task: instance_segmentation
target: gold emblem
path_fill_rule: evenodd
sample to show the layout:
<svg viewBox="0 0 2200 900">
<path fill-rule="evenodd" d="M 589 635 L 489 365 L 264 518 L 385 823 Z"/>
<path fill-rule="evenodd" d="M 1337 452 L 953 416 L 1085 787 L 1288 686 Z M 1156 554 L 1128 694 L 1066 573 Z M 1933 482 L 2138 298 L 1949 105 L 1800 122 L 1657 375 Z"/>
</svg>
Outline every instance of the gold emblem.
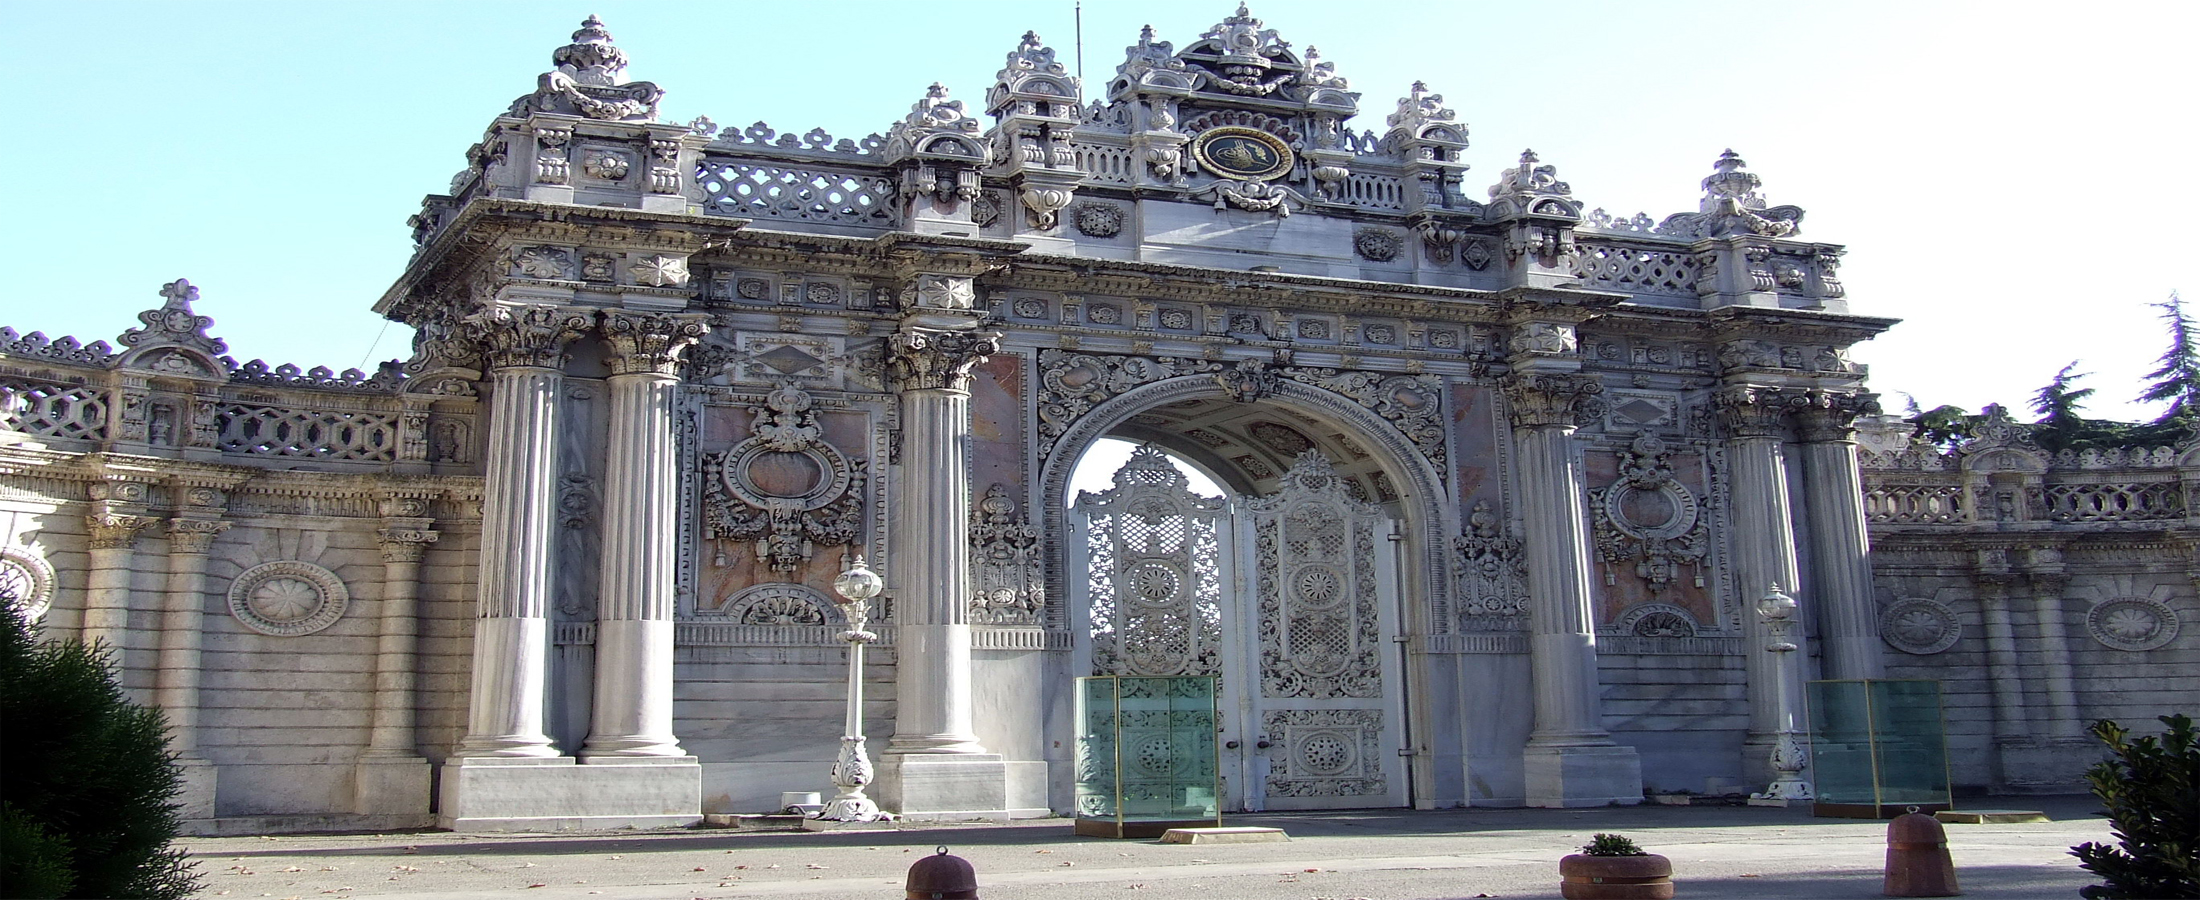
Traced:
<svg viewBox="0 0 2200 900">
<path fill-rule="evenodd" d="M 1291 170 L 1294 159 L 1292 152 L 1282 140 L 1264 131 L 1235 126 L 1214 128 L 1204 132 L 1193 142 L 1192 149 L 1196 159 L 1209 171 L 1232 178 L 1263 181 L 1283 176 Z"/>
</svg>

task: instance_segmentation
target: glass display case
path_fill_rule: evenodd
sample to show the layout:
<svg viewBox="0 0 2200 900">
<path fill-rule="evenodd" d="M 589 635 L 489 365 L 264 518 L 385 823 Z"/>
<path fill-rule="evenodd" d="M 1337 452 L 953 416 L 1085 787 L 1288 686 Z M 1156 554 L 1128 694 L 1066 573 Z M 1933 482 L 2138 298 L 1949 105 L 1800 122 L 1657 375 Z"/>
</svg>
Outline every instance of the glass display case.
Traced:
<svg viewBox="0 0 2200 900">
<path fill-rule="evenodd" d="M 1094 676 L 1078 679 L 1076 710 L 1076 834 L 1105 837 L 1156 837 L 1173 827 L 1212 827 L 1220 824 L 1220 793 L 1216 698 L 1219 680 L 1211 676 L 1148 677 Z"/>
<path fill-rule="evenodd" d="M 1889 818 L 1915 809 L 1928 813 L 1950 808 L 1951 799 L 1940 682 L 1922 679 L 1817 680 L 1808 683 L 1811 758 L 1816 791 L 1815 816 Z"/>
</svg>

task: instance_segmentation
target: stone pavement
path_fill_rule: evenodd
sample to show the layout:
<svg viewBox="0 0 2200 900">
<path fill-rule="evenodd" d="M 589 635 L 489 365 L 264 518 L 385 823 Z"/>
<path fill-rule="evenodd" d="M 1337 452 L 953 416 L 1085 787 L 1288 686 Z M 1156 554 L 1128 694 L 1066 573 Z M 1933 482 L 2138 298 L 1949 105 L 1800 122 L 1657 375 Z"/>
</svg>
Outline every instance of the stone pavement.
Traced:
<svg viewBox="0 0 2200 900">
<path fill-rule="evenodd" d="M 814 900 L 897 897 L 911 861 L 942 843 L 973 862 L 987 899 L 1040 898 L 1403 900 L 1410 898 L 1557 898 L 1556 860 L 1598 831 L 1622 832 L 1673 860 L 1680 898 L 1875 898 L 1879 895 L 1885 823 L 1811 817 L 1806 809 L 1646 806 L 1573 810 L 1488 809 L 1233 816 L 1228 824 L 1278 826 L 1292 833 L 1291 843 L 1190 846 L 1074 837 L 1067 821 L 829 833 L 705 830 L 552 836 L 493 836 L 428 833 L 188 839 L 185 844 L 208 876 L 203 897 L 256 898 L 402 897 L 435 900 L 514 896 L 532 900 L 677 900 L 793 896 Z M 2055 821 L 2040 824 L 1947 826 L 1961 882 L 1969 897 L 2070 898 L 2092 880 L 2066 852 L 2074 843 L 2111 838 L 2090 797 L 1996 799 L 1970 806 L 2044 809 Z"/>
</svg>

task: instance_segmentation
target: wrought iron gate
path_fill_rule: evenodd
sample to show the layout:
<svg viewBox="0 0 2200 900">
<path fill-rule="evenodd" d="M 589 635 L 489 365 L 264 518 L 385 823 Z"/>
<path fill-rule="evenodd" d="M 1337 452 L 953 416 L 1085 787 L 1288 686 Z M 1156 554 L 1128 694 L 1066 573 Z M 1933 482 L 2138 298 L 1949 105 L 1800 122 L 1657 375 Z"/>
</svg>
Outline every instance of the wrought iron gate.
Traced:
<svg viewBox="0 0 2200 900">
<path fill-rule="evenodd" d="M 1077 631 L 1080 675 L 1220 675 L 1225 803 L 1232 809 L 1309 809 L 1401 806 L 1407 801 L 1399 663 L 1393 522 L 1378 509 L 1350 496 L 1326 459 L 1314 452 L 1301 454 L 1272 496 L 1238 502 L 1195 494 L 1164 453 L 1147 445 L 1136 450 L 1107 491 L 1080 495 L 1072 514 L 1071 563 L 1087 614 Z"/>
</svg>

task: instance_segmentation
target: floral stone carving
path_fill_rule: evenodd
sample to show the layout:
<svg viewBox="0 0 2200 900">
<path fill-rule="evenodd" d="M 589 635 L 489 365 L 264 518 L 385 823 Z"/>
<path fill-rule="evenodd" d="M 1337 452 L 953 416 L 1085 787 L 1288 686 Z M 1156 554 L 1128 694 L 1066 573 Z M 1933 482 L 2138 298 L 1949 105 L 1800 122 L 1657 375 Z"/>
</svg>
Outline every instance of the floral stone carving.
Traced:
<svg viewBox="0 0 2200 900">
<path fill-rule="evenodd" d="M 234 579 L 227 597 L 231 612 L 245 627 L 263 634 L 286 637 L 309 635 L 326 629 L 340 619 L 348 606 L 349 592 L 341 580 L 329 569 L 302 561 L 289 560 L 265 563 L 247 570 Z"/>
<path fill-rule="evenodd" d="M 1930 655 L 1942 652 L 1953 646 L 1961 637 L 1961 624 L 1946 605 L 1930 599 L 1912 598 L 1895 602 L 1882 611 L 1879 623 L 1881 638 L 1897 650 L 1915 655 Z"/>
<path fill-rule="evenodd" d="M 1600 560 L 1606 567 L 1606 584 L 1614 583 L 1613 567 L 1632 563 L 1634 572 L 1654 593 L 1666 590 L 1684 565 L 1695 567 L 1694 582 L 1700 588 L 1703 583 L 1702 569 L 1710 543 L 1708 529 L 1702 519 L 1698 499 L 1675 479 L 1668 461 L 1673 449 L 1657 436 L 1647 433 L 1637 436 L 1620 455 L 1620 479 L 1593 496 L 1594 535 Z"/>
<path fill-rule="evenodd" d="M 1122 233 L 1126 217 L 1123 208 L 1114 204 L 1089 202 L 1076 205 L 1073 216 L 1073 224 L 1083 234 L 1094 237 L 1112 237 Z"/>
<path fill-rule="evenodd" d="M 860 530 L 866 472 L 821 437 L 809 393 L 785 385 L 768 395 L 764 405 L 756 408 L 752 436 L 706 463 L 705 515 L 708 533 L 715 539 L 753 541 L 756 556 L 777 572 L 791 573 L 809 561 L 818 545 L 849 545 Z"/>
<path fill-rule="evenodd" d="M 1375 228 L 1361 228 L 1354 233 L 1354 249 L 1360 256 L 1371 261 L 1388 262 L 1397 259 L 1403 246 L 1403 240 L 1396 232 Z"/>
<path fill-rule="evenodd" d="M 43 557 L 25 548 L 10 546 L 0 548 L 0 602 L 6 602 L 21 610 L 27 620 L 39 622 L 50 607 L 55 589 L 55 571 Z"/>
<path fill-rule="evenodd" d="M 1521 540 L 1506 533 L 1488 500 L 1476 501 L 1469 516 L 1468 534 L 1454 539 L 1454 547 L 1458 555 L 1461 614 L 1465 616 L 1517 616 L 1525 611 L 1527 596 L 1525 559 Z"/>
<path fill-rule="evenodd" d="M 2154 650 L 2167 644 L 2177 636 L 2180 624 L 2174 610 L 2164 603 L 2146 598 L 2116 598 L 2097 604 L 2086 614 L 2087 629 L 2098 642 L 2113 649 L 2137 652 Z"/>
<path fill-rule="evenodd" d="M 798 584 L 782 583 L 770 583 L 750 586 L 731 596 L 718 611 L 736 623 L 744 625 L 775 625 L 818 626 L 830 624 L 832 604 L 814 590 Z"/>
<path fill-rule="evenodd" d="M 1038 554 L 1038 528 L 1018 518 L 1018 507 L 1005 485 L 994 484 L 986 492 L 973 511 L 970 538 L 972 544 L 975 591 L 969 606 L 972 623 L 1038 625 L 1045 600 Z"/>
</svg>

